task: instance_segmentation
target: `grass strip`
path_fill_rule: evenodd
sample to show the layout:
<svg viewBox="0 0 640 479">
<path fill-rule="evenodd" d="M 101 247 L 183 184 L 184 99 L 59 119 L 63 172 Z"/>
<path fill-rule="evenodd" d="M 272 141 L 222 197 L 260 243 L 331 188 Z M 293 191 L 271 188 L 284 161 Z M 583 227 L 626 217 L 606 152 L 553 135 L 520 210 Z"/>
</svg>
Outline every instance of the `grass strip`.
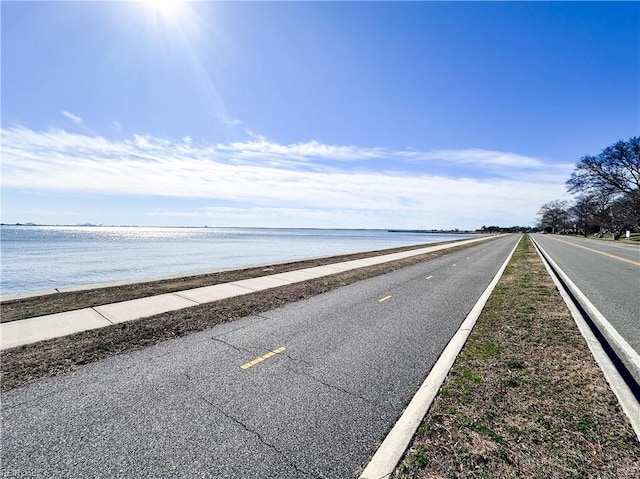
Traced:
<svg viewBox="0 0 640 479">
<path fill-rule="evenodd" d="M 359 281 L 422 262 L 476 245 L 476 244 L 457 246 L 434 253 L 429 253 L 377 265 L 366 267 L 222 300 L 124 323 L 22 346 L 0 352 L 1 377 L 0 384 L 3 391 L 30 383 L 45 377 L 50 377 L 75 370 L 83 365 L 111 356 L 137 350 L 173 338 L 208 329 L 218 324 L 263 312 Z"/>
<path fill-rule="evenodd" d="M 529 238 L 524 236 L 463 349 L 393 476 L 397 478 L 596 478 L 640 478 L 640 444 L 551 279 L 546 271 Z"/>
<path fill-rule="evenodd" d="M 624 236 L 615 241 L 610 234 L 605 235 L 599 238 L 597 235 L 592 235 L 588 236 L 589 239 L 593 239 L 601 241 L 605 241 L 619 243 L 629 244 L 636 245 L 640 245 L 640 233 L 631 233 L 629 240 Z M 582 237 L 584 236 L 579 236 Z"/>
<path fill-rule="evenodd" d="M 117 302 L 142 298 L 150 296 L 253 278 L 335 263 L 377 256 L 444 244 L 449 242 L 439 242 L 412 246 L 320 258 L 226 271 L 153 281 L 148 281 L 116 286 L 95 288 L 78 291 L 58 293 L 4 301 L 0 303 L 0 322 L 6 322 L 102 305 Z"/>
</svg>

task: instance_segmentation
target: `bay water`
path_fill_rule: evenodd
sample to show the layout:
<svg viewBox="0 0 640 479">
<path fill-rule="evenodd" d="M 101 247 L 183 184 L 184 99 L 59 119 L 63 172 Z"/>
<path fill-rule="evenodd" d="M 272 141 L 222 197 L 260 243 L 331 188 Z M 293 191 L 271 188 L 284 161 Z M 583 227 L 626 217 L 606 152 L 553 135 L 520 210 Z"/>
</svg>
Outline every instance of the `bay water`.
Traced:
<svg viewBox="0 0 640 479">
<path fill-rule="evenodd" d="M 403 233 L 378 230 L 284 229 L 254 228 L 179 228 L 157 227 L 37 226 L 4 226 L 0 227 L 1 257 L 0 262 L 0 291 L 2 295 L 52 290 L 65 287 L 89 285 L 109 282 L 141 280 L 162 277 L 195 274 L 218 270 L 276 263 L 309 258 L 367 251 L 465 238 L 473 235 L 455 234 Z"/>
</svg>

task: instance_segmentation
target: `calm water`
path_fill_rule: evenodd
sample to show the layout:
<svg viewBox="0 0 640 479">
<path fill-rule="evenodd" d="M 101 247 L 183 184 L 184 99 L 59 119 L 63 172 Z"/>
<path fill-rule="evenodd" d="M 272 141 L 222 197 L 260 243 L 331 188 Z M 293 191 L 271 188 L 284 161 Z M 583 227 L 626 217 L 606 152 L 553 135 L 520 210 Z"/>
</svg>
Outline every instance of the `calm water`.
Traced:
<svg viewBox="0 0 640 479">
<path fill-rule="evenodd" d="M 2 226 L 0 230 L 1 238 L 1 267 L 0 290 L 2 295 L 54 289 L 62 287 L 197 273 L 221 269 L 273 263 L 305 258 L 365 251 L 463 238 L 470 235 L 393 233 L 381 230 L 264 229 L 258 228 L 159 228 L 137 227 L 78 227 Z"/>
</svg>

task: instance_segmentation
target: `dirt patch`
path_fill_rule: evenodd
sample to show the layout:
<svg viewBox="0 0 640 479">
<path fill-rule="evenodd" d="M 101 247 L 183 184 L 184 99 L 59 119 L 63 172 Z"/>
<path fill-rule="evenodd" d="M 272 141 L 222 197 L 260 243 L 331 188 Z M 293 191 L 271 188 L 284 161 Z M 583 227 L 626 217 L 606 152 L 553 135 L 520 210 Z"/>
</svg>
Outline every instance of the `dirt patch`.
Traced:
<svg viewBox="0 0 640 479">
<path fill-rule="evenodd" d="M 640 444 L 559 294 L 527 237 L 523 238 L 501 280 L 491 296 L 474 329 L 393 477 L 398 478 L 515 478 L 541 477 L 550 478 L 640 478 Z"/>
<path fill-rule="evenodd" d="M 420 245 L 314 259 L 270 265 L 162 280 L 145 282 L 109 287 L 90 289 L 74 292 L 66 292 L 5 301 L 0 303 L 0 322 L 6 322 L 107 304 L 200 287 L 213 285 L 318 266 L 388 254 L 444 244 L 450 242 L 440 242 Z"/>
<path fill-rule="evenodd" d="M 114 355 L 136 350 L 165 340 L 208 329 L 217 324 L 260 313 L 359 281 L 386 273 L 473 246 L 474 244 L 454 247 L 435 253 L 430 253 L 373 266 L 367 267 L 223 300 L 85 332 L 10 349 L 0 353 L 1 375 L 1 388 L 6 390 L 44 378 L 75 370 L 83 365 Z"/>
</svg>

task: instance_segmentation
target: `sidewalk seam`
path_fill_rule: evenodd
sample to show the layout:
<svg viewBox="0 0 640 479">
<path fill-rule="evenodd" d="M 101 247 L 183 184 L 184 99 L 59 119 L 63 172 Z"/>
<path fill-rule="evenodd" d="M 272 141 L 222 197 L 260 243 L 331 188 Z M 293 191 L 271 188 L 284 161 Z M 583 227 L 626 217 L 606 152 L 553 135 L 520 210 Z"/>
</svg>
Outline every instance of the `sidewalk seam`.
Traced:
<svg viewBox="0 0 640 479">
<path fill-rule="evenodd" d="M 116 324 L 105 315 L 96 309 L 96 308 L 100 306 L 96 306 L 96 307 L 87 308 L 92 310 L 95 312 L 107 321 L 112 325 L 114 325 Z"/>
<path fill-rule="evenodd" d="M 194 305 L 199 305 L 204 303 L 201 303 L 192 299 L 182 295 L 182 294 L 179 293 L 183 293 L 185 291 L 180 291 L 176 292 L 170 293 L 183 299 L 190 301 L 194 303 Z M 188 291 L 187 289 L 186 291 Z"/>
</svg>

